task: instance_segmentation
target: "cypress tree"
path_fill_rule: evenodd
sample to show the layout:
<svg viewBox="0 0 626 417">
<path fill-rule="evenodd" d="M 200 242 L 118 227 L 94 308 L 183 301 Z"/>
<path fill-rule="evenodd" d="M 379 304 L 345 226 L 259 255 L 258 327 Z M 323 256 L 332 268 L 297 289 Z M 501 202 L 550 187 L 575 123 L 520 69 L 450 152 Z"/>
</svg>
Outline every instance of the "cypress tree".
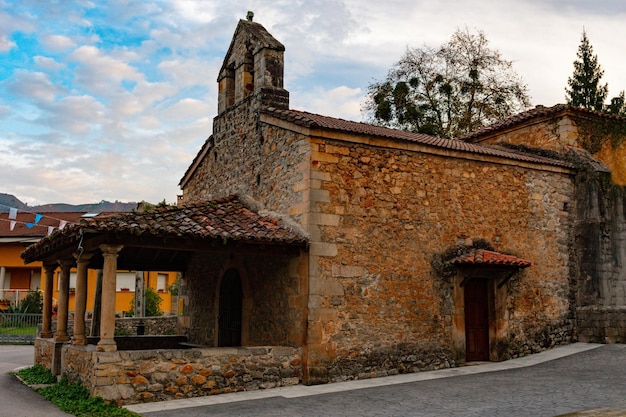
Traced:
<svg viewBox="0 0 626 417">
<path fill-rule="evenodd" d="M 574 63 L 574 71 L 572 77 L 568 78 L 568 88 L 566 88 L 566 98 L 569 105 L 580 107 L 591 110 L 604 111 L 604 102 L 608 93 L 608 84 L 601 85 L 600 81 L 604 73 L 599 64 L 597 56 L 593 54 L 593 48 L 589 42 L 585 31 L 583 30 L 582 38 L 577 53 L 577 59 Z"/>
</svg>

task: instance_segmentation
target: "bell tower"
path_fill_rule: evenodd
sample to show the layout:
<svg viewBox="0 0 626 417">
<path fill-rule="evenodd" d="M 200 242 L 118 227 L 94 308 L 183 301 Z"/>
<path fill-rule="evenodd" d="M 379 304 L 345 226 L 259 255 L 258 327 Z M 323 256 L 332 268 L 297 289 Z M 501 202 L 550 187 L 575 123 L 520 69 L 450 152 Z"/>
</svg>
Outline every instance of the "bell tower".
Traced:
<svg viewBox="0 0 626 417">
<path fill-rule="evenodd" d="M 273 107 L 283 109 L 289 109 L 289 93 L 283 88 L 284 56 L 285 47 L 278 41 L 261 25 L 253 21 L 253 12 L 248 12 L 247 19 L 239 22 L 218 76 L 219 91 L 218 104 L 218 115 L 252 95 L 259 100 L 260 107 Z"/>
</svg>

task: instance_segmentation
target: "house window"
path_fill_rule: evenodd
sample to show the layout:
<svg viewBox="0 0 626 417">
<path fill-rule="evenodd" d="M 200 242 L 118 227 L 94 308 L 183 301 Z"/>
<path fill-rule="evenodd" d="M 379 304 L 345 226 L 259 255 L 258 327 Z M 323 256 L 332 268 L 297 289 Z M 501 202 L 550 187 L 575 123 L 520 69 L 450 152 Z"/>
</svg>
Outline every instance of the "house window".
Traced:
<svg viewBox="0 0 626 417">
<path fill-rule="evenodd" d="M 168 275 L 166 274 L 159 273 L 157 276 L 157 292 L 165 292 L 167 285 L 167 281 Z"/>
<path fill-rule="evenodd" d="M 69 283 L 69 288 L 76 288 L 76 278 L 77 276 L 76 272 L 70 272 Z M 59 291 L 60 287 L 60 280 L 61 272 L 59 271 L 57 275 L 57 291 Z"/>
<path fill-rule="evenodd" d="M 136 276 L 135 272 L 117 272 L 116 277 L 116 291 L 121 292 L 135 292 L 135 276 Z"/>
<path fill-rule="evenodd" d="M 33 271 L 31 272 L 31 276 L 30 289 L 32 290 L 36 290 L 41 288 L 41 275 L 40 271 Z"/>
</svg>

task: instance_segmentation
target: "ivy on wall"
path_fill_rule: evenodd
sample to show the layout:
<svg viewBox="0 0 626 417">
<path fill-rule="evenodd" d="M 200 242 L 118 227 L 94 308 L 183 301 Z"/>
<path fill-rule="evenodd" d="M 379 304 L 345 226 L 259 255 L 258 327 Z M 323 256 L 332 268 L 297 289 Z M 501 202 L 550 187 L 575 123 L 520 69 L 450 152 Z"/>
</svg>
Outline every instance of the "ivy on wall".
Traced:
<svg viewBox="0 0 626 417">
<path fill-rule="evenodd" d="M 449 280 L 457 274 L 457 268 L 451 261 L 461 256 L 469 253 L 473 250 L 481 249 L 493 251 L 495 250 L 485 239 L 475 239 L 471 245 L 459 245 L 452 247 L 441 253 L 434 255 L 431 261 L 431 266 L 433 274 L 437 277 L 445 281 Z"/>
<path fill-rule="evenodd" d="M 578 124 L 581 142 L 583 148 L 592 154 L 599 152 L 606 141 L 609 139 L 614 150 L 621 145 L 626 138 L 626 122 L 613 119 L 603 118 L 601 119 L 578 119 L 576 123 Z"/>
</svg>

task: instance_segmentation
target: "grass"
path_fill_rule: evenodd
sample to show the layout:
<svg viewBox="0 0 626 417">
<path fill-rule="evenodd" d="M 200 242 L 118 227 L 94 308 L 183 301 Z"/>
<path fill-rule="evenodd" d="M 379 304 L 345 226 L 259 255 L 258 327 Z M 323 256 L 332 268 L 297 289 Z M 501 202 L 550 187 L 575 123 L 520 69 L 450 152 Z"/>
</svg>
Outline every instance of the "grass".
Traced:
<svg viewBox="0 0 626 417">
<path fill-rule="evenodd" d="M 70 384 L 64 377 L 58 383 L 56 377 L 52 375 L 50 371 L 40 365 L 34 365 L 33 367 L 22 369 L 16 373 L 29 385 L 36 384 L 53 384 L 46 387 L 36 389 L 44 398 L 50 401 L 64 411 L 75 416 L 84 417 L 98 416 L 101 417 L 136 417 L 140 415 L 127 410 L 108 403 L 100 397 L 94 397 L 79 383 Z"/>
<path fill-rule="evenodd" d="M 28 327 L 0 327 L 0 333 L 4 334 L 17 335 L 26 335 L 33 334 L 33 335 L 37 334 L 37 326 L 32 326 Z"/>
</svg>

